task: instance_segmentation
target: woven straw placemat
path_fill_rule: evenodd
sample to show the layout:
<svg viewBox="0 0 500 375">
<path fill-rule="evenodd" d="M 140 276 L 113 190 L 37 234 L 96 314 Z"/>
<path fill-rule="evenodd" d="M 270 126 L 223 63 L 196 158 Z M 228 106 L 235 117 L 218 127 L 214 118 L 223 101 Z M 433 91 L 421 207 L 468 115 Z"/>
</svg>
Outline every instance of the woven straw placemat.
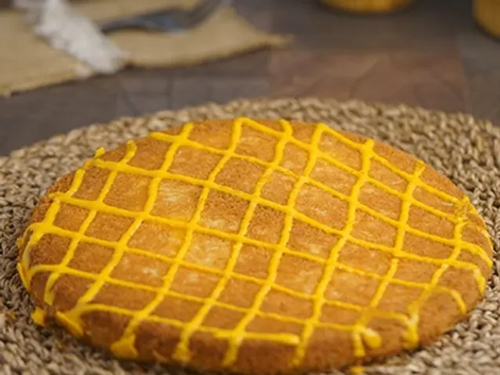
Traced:
<svg viewBox="0 0 500 375">
<path fill-rule="evenodd" d="M 94 349 L 73 339 L 62 329 L 40 329 L 30 322 L 31 300 L 22 286 L 15 267 L 17 254 L 15 243 L 40 195 L 60 176 L 76 168 L 100 146 L 109 149 L 129 139 L 146 135 L 149 131 L 160 130 L 195 119 L 243 116 L 263 118 L 280 118 L 297 119 L 309 122 L 324 122 L 336 128 L 358 132 L 393 145 L 422 159 L 449 177 L 468 194 L 485 219 L 497 250 L 500 243 L 500 129 L 464 114 L 448 114 L 403 106 L 370 105 L 358 102 L 339 103 L 333 100 L 305 99 L 283 99 L 279 100 L 237 101 L 224 105 L 211 104 L 177 111 L 165 111 L 149 117 L 120 119 L 107 125 L 96 125 L 74 131 L 14 152 L 8 157 L 0 158 L 0 248 L 2 255 L 0 266 L 0 297 L 3 305 L 0 317 L 0 373 L 5 374 L 173 374 L 181 371 L 163 367 L 142 365 L 114 360 L 105 353 Z M 495 273 L 490 280 L 485 298 L 466 321 L 456 326 L 454 330 L 433 345 L 413 353 L 393 357 L 383 364 L 366 367 L 366 374 L 431 375 L 500 374 L 500 298 L 499 259 L 495 256 Z"/>
</svg>

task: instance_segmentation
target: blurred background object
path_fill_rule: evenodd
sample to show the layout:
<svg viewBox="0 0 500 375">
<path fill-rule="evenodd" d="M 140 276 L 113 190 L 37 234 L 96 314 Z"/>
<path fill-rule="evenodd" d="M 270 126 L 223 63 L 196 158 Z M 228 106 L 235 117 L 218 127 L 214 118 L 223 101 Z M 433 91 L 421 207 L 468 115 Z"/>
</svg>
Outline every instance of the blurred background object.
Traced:
<svg viewBox="0 0 500 375">
<path fill-rule="evenodd" d="M 351 12 L 364 13 L 388 13 L 402 9 L 407 7 L 412 4 L 416 0 L 319 0 L 324 4 L 336 8 Z"/>
<path fill-rule="evenodd" d="M 474 16 L 477 22 L 484 30 L 492 35 L 500 38 L 500 0 L 474 0 Z"/>
<path fill-rule="evenodd" d="M 83 16 L 73 9 L 69 1 L 65 0 L 13 0 L 13 7 L 22 11 L 25 22 L 31 26 L 31 34 L 35 34 L 42 39 L 50 46 L 78 59 L 88 66 L 88 71 L 92 70 L 104 74 L 115 73 L 125 65 L 127 55 L 100 32 L 97 26 L 93 24 L 91 20 Z M 16 39 L 18 33 L 13 33 L 12 38 Z M 10 21 L 3 19 L 4 23 Z M 11 32 L 16 31 L 11 28 Z"/>
<path fill-rule="evenodd" d="M 200 64 L 268 47 L 279 47 L 289 44 L 290 38 L 261 31 L 240 17 L 227 0 L 111 0 L 83 0 L 71 3 L 65 0 L 33 0 L 18 0 L 25 13 L 9 10 L 0 13 L 0 70 L 10 74 L 0 74 L 0 96 L 73 80 L 83 80 L 95 75 L 115 73 L 127 66 L 142 67 L 187 66 Z M 176 27 L 174 32 L 160 28 L 137 27 L 140 21 L 144 27 L 145 18 L 140 16 L 148 13 L 150 17 L 158 17 L 159 12 L 171 14 L 159 17 Z M 99 25 L 113 26 L 114 32 L 104 36 L 99 29 Z M 117 29 L 116 22 L 132 23 L 136 26 Z M 29 23 L 24 22 L 27 14 Z"/>
<path fill-rule="evenodd" d="M 403 11 L 373 16 L 362 16 L 328 9 L 318 0 L 234 0 L 234 9 L 214 20 L 210 33 L 200 33 L 193 44 L 190 36 L 176 35 L 174 47 L 164 47 L 171 36 L 131 30 L 110 34 L 122 46 L 133 42 L 135 64 L 146 68 L 129 68 L 112 75 L 91 77 L 86 80 L 63 83 L 15 94 L 8 98 L 0 98 L 0 156 L 28 144 L 93 123 L 103 123 L 122 116 L 132 116 L 212 102 L 223 103 L 239 98 L 282 97 L 332 97 L 339 100 L 357 99 L 369 102 L 400 103 L 451 112 L 465 112 L 500 125 L 500 42 L 480 30 L 478 18 L 474 16 L 473 0 L 417 0 Z M 46 46 L 40 39 L 30 46 L 18 39 L 22 37 L 33 41 L 30 31 L 19 16 L 11 16 L 10 0 L 0 0 L 0 61 L 8 61 L 8 68 L 0 66 L 0 81 L 12 79 L 19 70 L 26 71 L 32 80 L 42 79 L 38 72 L 42 64 L 33 64 L 33 59 L 46 55 L 44 67 L 58 71 L 57 61 L 62 61 L 65 69 L 73 74 L 75 61 Z M 188 0 L 78 0 L 73 2 L 75 9 L 100 23 L 109 17 L 110 8 L 102 4 L 120 4 L 120 17 L 138 7 L 151 7 L 164 1 L 185 4 Z M 264 48 L 270 37 L 282 39 L 282 35 L 293 35 L 294 42 L 278 48 Z M 165 56 L 178 59 L 181 54 L 189 63 L 162 66 Z M 217 59 L 206 59 L 206 51 L 217 52 Z M 16 30 L 10 34 L 5 31 L 9 24 L 7 18 Z"/>
<path fill-rule="evenodd" d="M 100 30 L 104 33 L 108 33 L 126 29 L 139 29 L 169 32 L 185 32 L 200 26 L 222 9 L 228 7 L 232 4 L 232 0 L 204 0 L 196 3 L 194 7 L 187 9 L 180 7 L 174 7 L 117 19 L 99 25 Z"/>
</svg>

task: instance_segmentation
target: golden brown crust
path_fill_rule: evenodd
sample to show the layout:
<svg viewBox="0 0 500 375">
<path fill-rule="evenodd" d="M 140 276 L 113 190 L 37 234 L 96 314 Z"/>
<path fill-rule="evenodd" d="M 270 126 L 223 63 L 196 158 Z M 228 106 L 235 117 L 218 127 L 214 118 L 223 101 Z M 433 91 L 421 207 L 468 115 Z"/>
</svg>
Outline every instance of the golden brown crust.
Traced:
<svg viewBox="0 0 500 375">
<path fill-rule="evenodd" d="M 371 165 L 353 203 L 349 197 L 366 163 L 359 148 L 372 142 L 359 135 L 324 130 L 318 146 L 321 154 L 297 195 L 287 245 L 279 245 L 291 211 L 284 210 L 297 179 L 307 169 L 309 153 L 304 146 L 313 142 L 315 126 L 292 121 L 291 126 L 296 142 L 289 142 L 283 149 L 283 157 L 262 187 L 261 200 L 256 200 L 234 272 L 200 323 L 208 332 L 195 330 L 189 338 L 190 367 L 219 371 L 230 350 L 230 340 L 209 332 L 228 332 L 236 328 L 265 286 L 275 251 L 285 249 L 257 314 L 243 329 L 255 335 L 242 340 L 230 369 L 242 373 L 270 374 L 291 371 L 295 362 L 301 371 L 321 371 L 353 364 L 362 349 L 364 362 L 400 351 L 408 341 L 414 345 L 417 331 L 420 343 L 428 343 L 453 326 L 481 297 L 480 289 L 490 273 L 491 249 L 484 223 L 461 192 L 450 181 L 416 159 L 386 145 L 374 143 Z M 125 245 L 133 250 L 118 257 L 108 277 L 87 305 L 109 306 L 136 312 L 154 304 L 149 314 L 157 318 L 137 321 L 134 347 L 140 360 L 176 361 L 183 326 L 170 325 L 167 321 L 192 321 L 220 282 L 254 192 L 279 147 L 275 134 L 283 128 L 279 122 L 259 120 L 257 126 L 243 124 L 240 141 L 234 151 L 243 158 L 231 157 L 214 180 L 196 224 L 205 231 L 189 233 L 191 241 L 180 264 L 174 264 L 190 227 L 176 224 L 190 222 L 203 191 L 203 185 L 231 145 L 233 121 L 219 120 L 196 123 L 189 139 L 197 144 L 181 144 L 168 170 L 171 174 L 188 176 L 179 180 L 163 175 L 157 186 L 158 198 L 151 206 L 150 215 L 162 218 L 154 223 L 146 214 Z M 56 312 L 72 313 L 80 298 L 92 288 L 93 278 L 112 263 L 120 240 L 147 204 L 154 172 L 161 168 L 174 139 L 151 136 L 134 142 L 136 150 L 127 164 L 143 174 L 118 172 L 103 201 L 109 212 L 97 212 L 83 234 L 65 268 L 60 268 L 52 289 L 53 301 L 47 297 L 46 284 L 50 274 L 46 271 L 33 273 L 30 288 L 37 304 L 62 323 Z M 71 245 L 67 233 L 77 233 L 93 208 L 84 202 L 98 200 L 116 163 L 127 156 L 129 148 L 125 145 L 96 158 L 104 163 L 89 165 L 72 201 L 60 201 L 61 194 L 72 189 L 76 173 L 62 177 L 43 197 L 34 212 L 21 247 L 20 258 L 29 260 L 20 266 L 28 274 L 39 265 L 59 266 Z M 109 348 L 123 337 L 135 314 L 88 310 L 81 315 L 83 335 L 97 347 Z M 297 363 L 307 319 L 314 315 L 316 301 L 312 298 L 329 266 L 334 268 L 323 289 L 326 303 L 320 305 L 319 326 L 311 330 L 301 361 Z M 398 246 L 399 224 L 412 176 L 421 165 L 422 171 L 407 209 L 406 230 Z M 56 202 L 61 203 L 52 225 L 66 232 L 44 233 L 35 224 L 43 222 Z M 172 273 L 170 293 L 154 305 L 158 289 L 165 285 L 165 275 Z M 358 205 L 348 240 L 342 240 L 349 221 L 352 204 Z M 26 247 L 32 232 L 42 236 L 35 245 Z M 178 127 L 163 134 L 179 135 L 184 128 Z M 327 260 L 335 247 L 338 251 L 337 257 Z M 299 339 L 299 343 L 287 342 L 291 336 Z M 376 296 L 385 282 L 384 292 Z M 462 236 L 457 240 L 457 225 Z"/>
</svg>

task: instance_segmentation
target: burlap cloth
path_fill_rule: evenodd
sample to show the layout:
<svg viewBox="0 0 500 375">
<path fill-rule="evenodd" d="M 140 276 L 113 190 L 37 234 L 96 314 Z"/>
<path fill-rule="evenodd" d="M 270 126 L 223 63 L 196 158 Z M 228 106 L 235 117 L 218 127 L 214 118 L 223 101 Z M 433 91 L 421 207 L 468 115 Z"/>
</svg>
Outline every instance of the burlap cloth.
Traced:
<svg viewBox="0 0 500 375">
<path fill-rule="evenodd" d="M 177 66 L 192 65 L 228 57 L 262 48 L 283 46 L 292 41 L 289 37 L 265 33 L 259 30 L 238 15 L 234 8 L 230 7 L 221 10 L 198 28 L 181 33 L 168 33 L 139 30 L 122 30 L 108 35 L 123 51 L 129 54 L 128 65 L 140 67 Z M 0 95 L 8 95 L 12 93 L 77 79 L 84 79 L 95 74 L 89 67 L 64 52 L 52 48 L 49 44 L 37 37 L 23 19 L 22 13 L 15 11 L 2 11 L 0 15 Z M 174 7 L 190 8 L 196 4 L 197 0 L 81 0 L 73 5 L 79 13 L 99 23 L 162 9 Z"/>
<path fill-rule="evenodd" d="M 0 294 L 3 304 L 0 333 L 0 373 L 5 374 L 170 374 L 180 371 L 163 367 L 150 367 L 113 360 L 106 354 L 76 341 L 61 329 L 39 329 L 30 321 L 31 299 L 23 288 L 15 267 L 17 254 L 15 240 L 20 234 L 38 198 L 47 187 L 63 174 L 77 167 L 99 147 L 111 148 L 129 139 L 146 135 L 149 131 L 158 130 L 194 119 L 245 116 L 265 118 L 290 118 L 313 122 L 324 122 L 336 128 L 355 131 L 386 142 L 415 155 L 449 177 L 471 197 L 472 201 L 484 217 L 498 250 L 500 235 L 500 129 L 464 114 L 447 114 L 402 106 L 371 105 L 358 102 L 339 103 L 332 100 L 305 99 L 301 100 L 283 100 L 237 101 L 222 106 L 213 104 L 176 111 L 165 111 L 150 117 L 121 119 L 108 125 L 93 125 L 22 149 L 0 159 L 0 247 L 2 254 L 0 265 Z M 390 358 L 386 363 L 365 368 L 368 374 L 438 374 L 443 375 L 500 374 L 500 300 L 499 257 L 495 256 L 495 273 L 490 280 L 485 299 L 466 321 L 460 324 L 437 343 L 422 350 Z"/>
</svg>

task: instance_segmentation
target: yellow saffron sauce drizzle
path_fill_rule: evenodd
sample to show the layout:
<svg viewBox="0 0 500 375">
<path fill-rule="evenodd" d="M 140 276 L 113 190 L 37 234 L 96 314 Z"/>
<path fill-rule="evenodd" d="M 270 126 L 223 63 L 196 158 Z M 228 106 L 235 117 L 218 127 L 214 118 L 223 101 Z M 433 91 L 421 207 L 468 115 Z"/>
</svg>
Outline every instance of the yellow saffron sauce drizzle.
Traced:
<svg viewBox="0 0 500 375">
<path fill-rule="evenodd" d="M 45 326 L 46 320 L 46 315 L 45 311 L 38 307 L 37 306 L 31 316 L 33 321 L 38 325 L 41 326 Z"/>
<path fill-rule="evenodd" d="M 295 348 L 290 367 L 299 367 L 304 361 L 315 330 L 319 327 L 346 332 L 352 337 L 354 356 L 360 359 L 366 356 L 367 350 L 379 348 L 383 344 L 381 335 L 368 325 L 373 317 L 393 319 L 407 327 L 402 337 L 408 349 L 416 346 L 419 340 L 418 329 L 420 309 L 432 293 L 437 291 L 449 294 L 463 314 L 467 308 L 460 292 L 438 284 L 440 279 L 449 266 L 473 272 L 480 293 L 484 291 L 486 281 L 478 266 L 458 259 L 463 250 L 481 258 L 491 267 L 492 259 L 482 247 L 462 239 L 462 231 L 466 224 L 489 238 L 485 229 L 468 221 L 467 213 L 477 213 L 468 198 L 458 199 L 425 183 L 420 178 L 426 167 L 419 160 L 413 173 L 404 172 L 375 152 L 373 139 L 360 144 L 323 124 L 316 125 L 310 144 L 294 138 L 292 125 L 284 120 L 280 121 L 282 130 L 272 129 L 251 119 L 239 118 L 234 121 L 230 147 L 226 150 L 217 149 L 189 139 L 194 124 L 186 124 L 180 134 L 152 133 L 150 137 L 170 144 L 160 169 L 151 171 L 129 165 L 138 150 L 134 141 L 128 141 L 124 157 L 117 162 L 103 160 L 104 149 L 97 150 L 94 158 L 77 170 L 68 191 L 50 194 L 52 201 L 42 221 L 31 224 L 17 243 L 24 251 L 17 267 L 23 283 L 29 291 L 34 276 L 41 272 L 50 272 L 43 298 L 45 306 L 54 306 L 54 287 L 62 275 L 71 275 L 89 279 L 91 285 L 70 311 L 56 313 L 56 319 L 78 338 L 86 334 L 82 316 L 93 311 L 104 311 L 126 316 L 130 319 L 121 337 L 110 348 L 118 357 L 135 358 L 139 355 L 135 346 L 137 328 L 144 322 L 155 322 L 170 325 L 181 330 L 180 339 L 173 353 L 173 361 L 184 363 L 191 359 L 190 341 L 195 332 L 206 332 L 228 341 L 228 348 L 223 359 L 223 366 L 230 367 L 237 361 L 240 347 L 248 339 L 276 342 Z M 344 229 L 339 230 L 318 222 L 294 209 L 298 195 L 304 184 L 309 184 L 349 203 L 348 214 Z M 201 187 L 202 191 L 194 213 L 189 221 L 155 216 L 151 212 L 158 198 L 160 182 L 165 179 L 179 181 Z M 199 221 L 211 190 L 224 192 L 246 200 L 249 204 L 236 234 L 200 226 Z M 173 258 L 130 247 L 127 243 L 144 221 L 169 225 L 186 231 L 184 242 Z M 166 262 L 171 266 L 163 279 L 163 285 L 157 288 L 112 278 L 111 274 L 126 252 L 137 254 Z M 327 299 L 324 292 L 337 269 L 380 280 L 378 287 L 368 306 Z M 278 285 L 276 281 L 279 265 L 284 253 L 316 262 L 323 266 L 323 273 L 312 294 L 303 293 Z M 152 178 L 148 192 L 148 198 L 141 213 L 107 205 L 105 201 L 119 172 Z M 224 271 L 188 262 L 185 258 L 195 233 L 202 233 L 233 241 L 233 247 Z M 327 259 L 287 248 L 294 220 L 300 220 L 319 230 L 339 236 Z M 190 147 L 220 155 L 221 159 L 206 180 L 169 172 L 179 147 Z M 231 158 L 246 160 L 266 168 L 251 194 L 215 183 L 218 175 Z M 383 275 L 354 268 L 339 261 L 339 255 L 346 242 L 388 253 L 392 258 L 389 270 Z M 95 303 L 93 299 L 106 284 L 117 285 L 154 292 L 156 297 L 146 306 L 138 311 Z M 252 217 L 258 204 L 286 214 L 279 243 L 272 244 L 246 237 Z M 209 297 L 203 298 L 176 292 L 170 289 L 180 266 L 220 276 L 219 280 Z M 352 235 L 357 211 L 362 211 L 397 228 L 394 246 L 387 246 L 359 239 Z M 312 302 L 314 311 L 307 320 L 260 311 L 264 300 L 272 289 Z M 68 266 L 80 241 L 114 248 L 112 258 L 99 274 L 73 269 Z M 246 155 L 238 155 L 236 151 L 245 126 L 277 139 L 274 159 L 270 162 Z M 261 247 L 272 252 L 266 279 L 239 274 L 234 271 L 241 249 L 246 244 Z M 362 188 L 368 182 L 401 199 L 402 205 L 398 220 L 392 219 L 361 203 L 359 199 Z M 130 226 L 117 242 L 88 237 L 86 231 L 99 212 L 134 219 Z M 70 239 L 67 252 L 59 264 L 39 264 L 31 266 L 30 253 L 45 234 L 54 234 Z M 349 195 L 343 194 L 313 179 L 310 175 L 319 159 L 358 177 Z M 454 223 L 454 238 L 445 238 L 418 230 L 407 225 L 412 205 Z M 217 301 L 231 277 L 258 284 L 260 288 L 251 307 L 244 308 Z M 391 283 L 421 289 L 421 294 L 409 307 L 406 314 L 382 310 L 377 307 Z M 156 316 L 152 314 L 166 295 L 203 304 L 193 318 L 186 322 Z M 454 247 L 448 259 L 437 259 L 407 252 L 403 249 L 405 232 Z M 283 205 L 261 198 L 263 187 L 275 170 L 293 178 L 295 183 L 287 203 Z M 319 145 L 324 133 L 361 153 L 361 170 L 353 169 L 321 150 Z M 399 259 L 416 260 L 438 266 L 429 283 L 395 279 Z M 84 181 L 86 170 L 90 167 L 102 168 L 110 172 L 97 200 L 90 201 L 74 197 Z M 301 334 L 250 332 L 246 329 L 256 316 L 270 317 L 285 322 L 297 323 L 303 326 Z M 243 313 L 243 317 L 233 330 L 203 326 L 204 319 L 215 305 Z M 62 203 L 87 209 L 89 213 L 77 231 L 66 230 L 53 225 Z M 370 176 L 371 161 L 376 161 L 407 181 L 406 191 L 401 193 Z M 307 152 L 309 157 L 304 171 L 300 176 L 281 166 L 285 148 L 289 143 Z M 360 318 L 352 325 L 320 321 L 322 310 L 326 304 L 358 312 Z M 452 215 L 417 200 L 413 195 L 417 187 L 455 206 L 460 214 Z M 32 318 L 38 324 L 44 324 L 45 312 L 38 307 Z"/>
<path fill-rule="evenodd" d="M 349 373 L 352 375 L 364 375 L 365 373 L 365 369 L 364 367 L 360 365 L 356 365 L 349 368 Z"/>
</svg>

